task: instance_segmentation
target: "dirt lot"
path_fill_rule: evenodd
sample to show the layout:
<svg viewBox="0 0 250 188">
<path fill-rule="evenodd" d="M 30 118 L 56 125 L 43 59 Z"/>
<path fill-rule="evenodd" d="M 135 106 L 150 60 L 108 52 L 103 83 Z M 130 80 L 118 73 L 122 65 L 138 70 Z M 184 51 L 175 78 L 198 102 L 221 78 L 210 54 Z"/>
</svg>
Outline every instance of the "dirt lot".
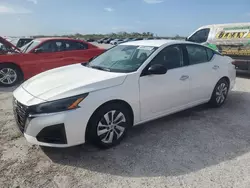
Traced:
<svg viewBox="0 0 250 188">
<path fill-rule="evenodd" d="M 19 132 L 13 120 L 11 101 L 11 89 L 0 89 L 0 187 L 15 187 L 24 188 L 45 187 L 49 188 L 56 187 L 82 187 L 86 188 L 97 187 L 115 188 L 120 187 L 166 187 L 171 188 L 175 187 L 210 188 L 226 188 L 235 187 L 248 188 L 250 184 L 250 123 L 249 119 L 250 111 L 250 78 L 237 78 L 237 84 L 234 90 L 230 95 L 225 106 L 219 109 L 209 109 L 205 105 L 133 128 L 128 136 L 121 145 L 109 150 L 100 150 L 90 145 L 86 145 L 65 149 L 43 148 L 29 144 Z"/>
</svg>

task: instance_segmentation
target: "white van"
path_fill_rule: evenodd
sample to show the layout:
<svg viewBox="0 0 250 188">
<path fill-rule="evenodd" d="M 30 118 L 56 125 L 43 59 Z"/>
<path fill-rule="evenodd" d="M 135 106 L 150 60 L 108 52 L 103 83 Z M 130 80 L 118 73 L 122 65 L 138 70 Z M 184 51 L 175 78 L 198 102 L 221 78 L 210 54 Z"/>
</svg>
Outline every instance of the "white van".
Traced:
<svg viewBox="0 0 250 188">
<path fill-rule="evenodd" d="M 238 69 L 250 71 L 250 23 L 234 23 L 230 24 L 219 24 L 203 26 L 198 29 L 187 38 L 186 40 L 206 45 L 213 49 L 214 49 L 225 55 L 229 56 L 235 59 L 235 64 Z"/>
</svg>

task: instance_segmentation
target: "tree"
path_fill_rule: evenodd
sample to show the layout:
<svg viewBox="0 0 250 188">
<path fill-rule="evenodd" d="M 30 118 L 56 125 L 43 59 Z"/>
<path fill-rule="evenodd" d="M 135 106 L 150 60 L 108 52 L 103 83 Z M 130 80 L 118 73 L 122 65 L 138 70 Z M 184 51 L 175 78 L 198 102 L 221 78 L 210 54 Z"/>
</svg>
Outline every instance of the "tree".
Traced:
<svg viewBox="0 0 250 188">
<path fill-rule="evenodd" d="M 92 39 L 97 40 L 105 37 L 114 38 L 145 38 L 157 36 L 153 34 L 155 33 L 149 32 L 141 32 L 143 33 L 135 32 L 130 32 L 130 33 L 125 31 L 121 31 L 121 32 L 105 34 L 84 34 L 78 33 L 66 35 L 60 35 L 64 37 L 76 38 L 85 39 L 83 40 Z M 175 39 L 183 39 L 186 37 L 183 37 L 177 34 L 175 37 L 156 37 L 158 38 Z M 38 35 L 40 36 L 33 36 L 34 38 L 47 37 L 52 37 L 50 36 Z M 56 36 L 60 36 L 58 35 L 53 35 Z"/>
</svg>

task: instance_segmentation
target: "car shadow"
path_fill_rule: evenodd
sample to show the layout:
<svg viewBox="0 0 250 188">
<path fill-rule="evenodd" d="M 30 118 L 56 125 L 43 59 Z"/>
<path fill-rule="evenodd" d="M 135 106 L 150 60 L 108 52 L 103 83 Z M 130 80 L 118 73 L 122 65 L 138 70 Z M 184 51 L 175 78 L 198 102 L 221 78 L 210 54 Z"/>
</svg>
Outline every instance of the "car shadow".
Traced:
<svg viewBox="0 0 250 188">
<path fill-rule="evenodd" d="M 0 87 L 0 92 L 3 93 L 10 93 L 14 91 L 18 86 L 14 86 L 12 87 Z"/>
<path fill-rule="evenodd" d="M 250 77 L 250 73 L 245 71 L 237 71 L 236 74 L 237 77 L 241 78 L 245 78 L 249 79 Z"/>
<path fill-rule="evenodd" d="M 234 159 L 250 151 L 250 138 L 249 134 L 250 130 L 249 121 L 250 107 L 249 109 L 250 93 L 244 92 L 233 91 L 229 96 L 227 101 L 223 107 L 219 108 L 210 108 L 206 105 L 202 105 L 188 110 L 137 126 L 131 129 L 127 138 L 119 145 L 113 148 L 106 150 L 101 150 L 89 145 L 82 145 L 64 149 L 50 148 L 42 148 L 45 153 L 53 162 L 61 164 L 89 170 L 96 172 L 128 177 L 147 177 L 170 176 L 176 176 L 201 170 L 214 165 L 230 160 Z"/>
</svg>

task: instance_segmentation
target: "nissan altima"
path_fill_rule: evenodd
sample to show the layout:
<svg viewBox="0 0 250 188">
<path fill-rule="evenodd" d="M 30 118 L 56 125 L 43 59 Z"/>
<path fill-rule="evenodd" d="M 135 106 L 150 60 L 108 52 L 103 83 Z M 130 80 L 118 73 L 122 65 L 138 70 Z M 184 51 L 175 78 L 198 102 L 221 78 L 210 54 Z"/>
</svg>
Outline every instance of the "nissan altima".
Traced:
<svg viewBox="0 0 250 188">
<path fill-rule="evenodd" d="M 27 141 L 35 144 L 52 147 L 67 147 L 84 143 L 89 141 L 103 148 L 108 148 L 118 144 L 125 136 L 129 128 L 136 125 L 205 103 L 209 103 L 212 107 L 220 107 L 225 103 L 228 93 L 233 87 L 235 83 L 236 71 L 231 58 L 223 55 L 205 46 L 185 41 L 157 40 L 142 40 L 123 43 L 108 50 L 87 63 L 76 64 L 53 69 L 39 74 L 26 81 L 14 91 L 13 104 L 14 113 L 17 124 Z"/>
</svg>

